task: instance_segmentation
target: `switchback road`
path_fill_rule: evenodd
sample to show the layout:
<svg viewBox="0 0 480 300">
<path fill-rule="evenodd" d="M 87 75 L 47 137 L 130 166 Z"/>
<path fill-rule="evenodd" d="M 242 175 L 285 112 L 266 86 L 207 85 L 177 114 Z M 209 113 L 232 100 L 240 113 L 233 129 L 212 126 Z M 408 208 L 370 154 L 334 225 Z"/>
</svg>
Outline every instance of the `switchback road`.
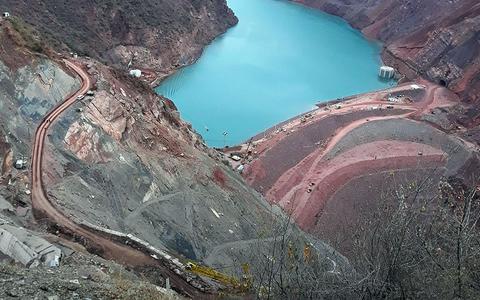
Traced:
<svg viewBox="0 0 480 300">
<path fill-rule="evenodd" d="M 89 75 L 76 63 L 64 59 L 65 64 L 72 70 L 80 76 L 82 82 L 81 87 L 78 91 L 60 103 L 45 116 L 38 127 L 35 134 L 33 147 L 31 171 L 32 196 L 32 207 L 37 216 L 41 216 L 72 234 L 80 237 L 87 244 L 89 249 L 95 249 L 103 258 L 116 261 L 121 264 L 134 267 L 149 266 L 154 266 L 158 267 L 163 275 L 170 278 L 173 287 L 187 295 L 196 299 L 201 298 L 209 298 L 210 294 L 205 294 L 186 282 L 183 278 L 175 273 L 167 267 L 147 254 L 118 242 L 109 239 L 99 235 L 77 224 L 67 217 L 50 202 L 44 189 L 42 177 L 43 159 L 45 144 L 45 138 L 50 127 L 61 115 L 65 111 L 76 102 L 78 96 L 83 95 L 91 88 L 91 81 Z"/>
</svg>

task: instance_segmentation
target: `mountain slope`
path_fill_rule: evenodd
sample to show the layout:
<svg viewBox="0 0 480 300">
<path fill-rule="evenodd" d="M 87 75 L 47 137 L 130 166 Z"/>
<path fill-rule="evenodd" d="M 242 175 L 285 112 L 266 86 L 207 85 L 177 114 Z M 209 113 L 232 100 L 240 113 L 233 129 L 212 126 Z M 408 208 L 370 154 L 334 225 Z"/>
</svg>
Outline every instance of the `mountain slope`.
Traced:
<svg viewBox="0 0 480 300">
<path fill-rule="evenodd" d="M 269 246 L 279 233 L 276 224 L 289 221 L 279 208 L 270 206 L 257 192 L 247 186 L 241 177 L 233 171 L 220 153 L 208 148 L 190 126 L 181 120 L 174 104 L 169 100 L 158 96 L 145 84 L 126 75 L 126 71 L 110 67 L 95 59 L 83 57 L 77 60 L 77 64 L 83 65 L 94 83 L 94 95 L 86 97 L 71 107 L 51 128 L 47 135 L 43 178 L 48 197 L 59 210 L 73 220 L 135 235 L 156 247 L 186 258 L 200 261 L 230 273 L 241 273 L 240 263 L 249 262 L 249 257 L 261 249 Z M 32 137 L 38 123 L 49 109 L 79 87 L 79 79 L 65 68 L 55 52 L 45 48 L 47 55 L 35 54 L 27 47 L 23 36 L 12 26 L 17 20 L 1 20 L 0 25 L 0 50 L 0 65 L 2 69 L 0 87 L 0 108 L 3 116 L 0 120 L 1 137 L 7 137 L 0 140 L 3 170 L 0 191 L 18 210 L 19 222 L 27 224 L 33 229 L 47 229 L 45 219 L 32 220 L 30 212 L 31 204 L 26 190 L 30 184 L 27 170 L 14 170 L 13 159 L 24 158 L 29 161 Z M 328 246 L 309 237 L 293 225 L 289 225 L 289 235 L 299 248 L 311 242 L 321 255 L 328 254 L 341 265 L 345 264 L 344 259 Z M 49 231 L 57 233 L 54 225 Z M 327 261 L 327 271 L 332 263 Z"/>
<path fill-rule="evenodd" d="M 192 62 L 207 44 L 237 22 L 236 18 L 223 0 L 147 0 L 143 1 L 127 0 L 123 1 L 109 0 L 94 0 L 66 1 L 62 0 L 44 1 L 37 0 L 31 1 L 5 0 L 0 3 L 0 11 L 10 11 L 13 16 L 19 16 L 41 33 L 43 38 L 54 44 L 65 45 L 83 55 L 87 55 L 117 66 L 126 67 L 130 61 L 136 67 L 153 69 L 158 72 L 170 72 L 174 67 Z"/>
<path fill-rule="evenodd" d="M 357 1 L 345 0 L 293 0 L 300 3 L 323 10 L 328 13 L 337 15 L 347 20 L 355 27 L 363 31 L 368 37 L 385 42 L 384 60 L 396 67 L 411 80 L 421 74 L 437 83 L 448 86 L 452 90 L 457 93 L 467 102 L 476 102 L 480 100 L 480 3 L 474 0 L 440 1 L 428 0 L 422 1 L 400 0 L 361 0 Z"/>
</svg>

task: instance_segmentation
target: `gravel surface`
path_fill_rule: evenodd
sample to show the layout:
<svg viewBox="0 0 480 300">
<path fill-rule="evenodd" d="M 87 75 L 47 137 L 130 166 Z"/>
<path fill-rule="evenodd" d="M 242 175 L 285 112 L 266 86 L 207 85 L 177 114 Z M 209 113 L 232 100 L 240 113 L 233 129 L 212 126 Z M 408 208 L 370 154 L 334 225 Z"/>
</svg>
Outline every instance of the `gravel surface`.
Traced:
<svg viewBox="0 0 480 300">
<path fill-rule="evenodd" d="M 49 268 L 41 267 L 29 269 L 13 264 L 0 264 L 0 299 L 47 299 L 51 300 L 58 299 L 128 299 L 184 299 L 175 293 L 148 283 L 122 267 L 112 262 L 103 260 L 94 256 L 76 253 L 64 259 L 61 266 L 57 268 Z"/>
</svg>

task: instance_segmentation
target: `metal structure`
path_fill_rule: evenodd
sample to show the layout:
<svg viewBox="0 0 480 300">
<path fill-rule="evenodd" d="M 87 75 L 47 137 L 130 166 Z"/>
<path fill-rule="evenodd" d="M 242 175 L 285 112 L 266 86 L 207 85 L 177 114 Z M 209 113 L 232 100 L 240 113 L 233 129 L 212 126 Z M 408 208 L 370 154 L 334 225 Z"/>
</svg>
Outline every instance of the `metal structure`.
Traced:
<svg viewBox="0 0 480 300">
<path fill-rule="evenodd" d="M 205 266 L 200 265 L 193 262 L 188 262 L 186 265 L 186 269 L 191 272 L 197 275 L 207 277 L 235 290 L 241 292 L 246 292 L 251 289 L 252 282 L 252 278 L 249 273 L 250 268 L 248 264 L 243 264 L 242 267 L 244 274 L 241 280 L 234 277 L 222 273 L 212 268 Z"/>
<path fill-rule="evenodd" d="M 395 75 L 395 69 L 391 67 L 387 66 L 381 66 L 379 72 L 379 77 L 383 78 L 384 79 L 390 79 L 394 77 Z"/>
</svg>

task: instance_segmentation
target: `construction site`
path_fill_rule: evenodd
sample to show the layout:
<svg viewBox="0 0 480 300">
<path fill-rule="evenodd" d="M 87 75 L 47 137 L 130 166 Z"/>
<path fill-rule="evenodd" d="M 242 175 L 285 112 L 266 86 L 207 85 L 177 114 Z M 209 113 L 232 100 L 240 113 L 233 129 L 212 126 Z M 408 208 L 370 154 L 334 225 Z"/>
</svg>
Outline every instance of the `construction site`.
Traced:
<svg viewBox="0 0 480 300">
<path fill-rule="evenodd" d="M 464 4 L 472 9 L 457 12 L 442 31 L 431 34 L 423 46 L 412 42 L 384 53 L 386 60 L 378 75 L 386 79 L 401 74 L 400 83 L 390 88 L 318 103 L 314 109 L 269 128 L 235 147 L 216 149 L 208 147 L 204 139 L 181 116 L 174 102 L 153 92 L 151 84 L 196 61 L 209 43 L 239 21 L 224 1 L 146 0 L 141 4 L 126 0 L 111 6 L 88 1 L 58 3 L 6 0 L 0 4 L 0 112 L 0 299 L 214 299 L 218 298 L 313 299 L 474 299 L 478 292 L 478 224 L 473 214 L 480 211 L 478 204 L 479 151 L 478 110 L 475 106 L 478 65 L 476 31 L 480 6 L 463 0 L 449 3 L 453 8 Z M 410 58 L 422 57 L 421 64 L 387 58 L 407 52 Z M 335 1 L 329 8 L 340 14 L 343 1 Z M 434 46 L 445 52 L 445 59 L 436 59 Z M 139 16 L 123 13 L 138 5 Z M 383 22 L 367 29 L 370 33 L 388 23 Z M 421 71 L 431 60 L 440 63 Z M 424 28 L 415 34 L 416 39 L 429 30 Z M 93 18 L 84 18 L 85 12 L 95 13 Z"/>
<path fill-rule="evenodd" d="M 347 226 L 351 231 L 359 225 L 359 220 L 375 203 L 377 198 L 390 187 L 407 182 L 414 182 L 426 177 L 433 177 L 437 182 L 443 177 L 462 177 L 466 182 L 474 180 L 476 166 L 478 162 L 478 147 L 451 131 L 462 132 L 462 128 L 452 123 L 447 116 L 449 110 L 459 103 L 458 97 L 443 87 L 423 81 L 406 83 L 387 90 L 350 97 L 345 99 L 319 104 L 317 109 L 280 124 L 258 135 L 242 145 L 226 150 L 227 155 L 241 157 L 239 161 L 230 159 L 235 168 L 240 168 L 246 181 L 270 201 L 278 204 L 295 219 L 303 229 L 325 240 L 334 241 Z M 432 183 L 429 193 L 436 193 L 436 183 Z"/>
<path fill-rule="evenodd" d="M 255 191 L 244 184 L 242 178 L 226 164 L 223 154 L 207 147 L 200 137 L 181 119 L 169 100 L 137 87 L 136 79 L 122 75 L 92 59 L 58 55 L 51 60 L 18 50 L 16 59 L 1 51 L 2 85 L 1 133 L 2 183 L 0 193 L 5 199 L 11 220 L 3 224 L 0 245 L 7 261 L 22 263 L 27 267 L 40 265 L 60 269 L 78 250 L 70 242 L 79 243 L 84 250 L 133 269 L 139 276 L 160 276 L 156 284 L 193 298 L 201 298 L 222 292 L 245 294 L 251 287 L 251 277 L 259 266 L 251 255 L 252 246 L 259 251 L 269 251 L 270 244 L 281 235 L 275 229 L 279 223 L 288 222 L 288 217 L 277 207 L 272 207 Z M 297 250 L 315 244 L 314 253 L 332 252 L 328 246 L 304 234 L 292 223 L 288 231 Z M 8 33 L 9 29 L 2 32 L 2 43 L 16 47 L 17 41 Z M 328 254 L 340 265 L 347 265 L 341 254 Z M 42 228 L 47 238 L 40 237 L 34 228 Z M 332 268 L 331 260 L 325 260 L 326 272 Z M 18 111 L 14 118 L 8 117 Z"/>
</svg>

